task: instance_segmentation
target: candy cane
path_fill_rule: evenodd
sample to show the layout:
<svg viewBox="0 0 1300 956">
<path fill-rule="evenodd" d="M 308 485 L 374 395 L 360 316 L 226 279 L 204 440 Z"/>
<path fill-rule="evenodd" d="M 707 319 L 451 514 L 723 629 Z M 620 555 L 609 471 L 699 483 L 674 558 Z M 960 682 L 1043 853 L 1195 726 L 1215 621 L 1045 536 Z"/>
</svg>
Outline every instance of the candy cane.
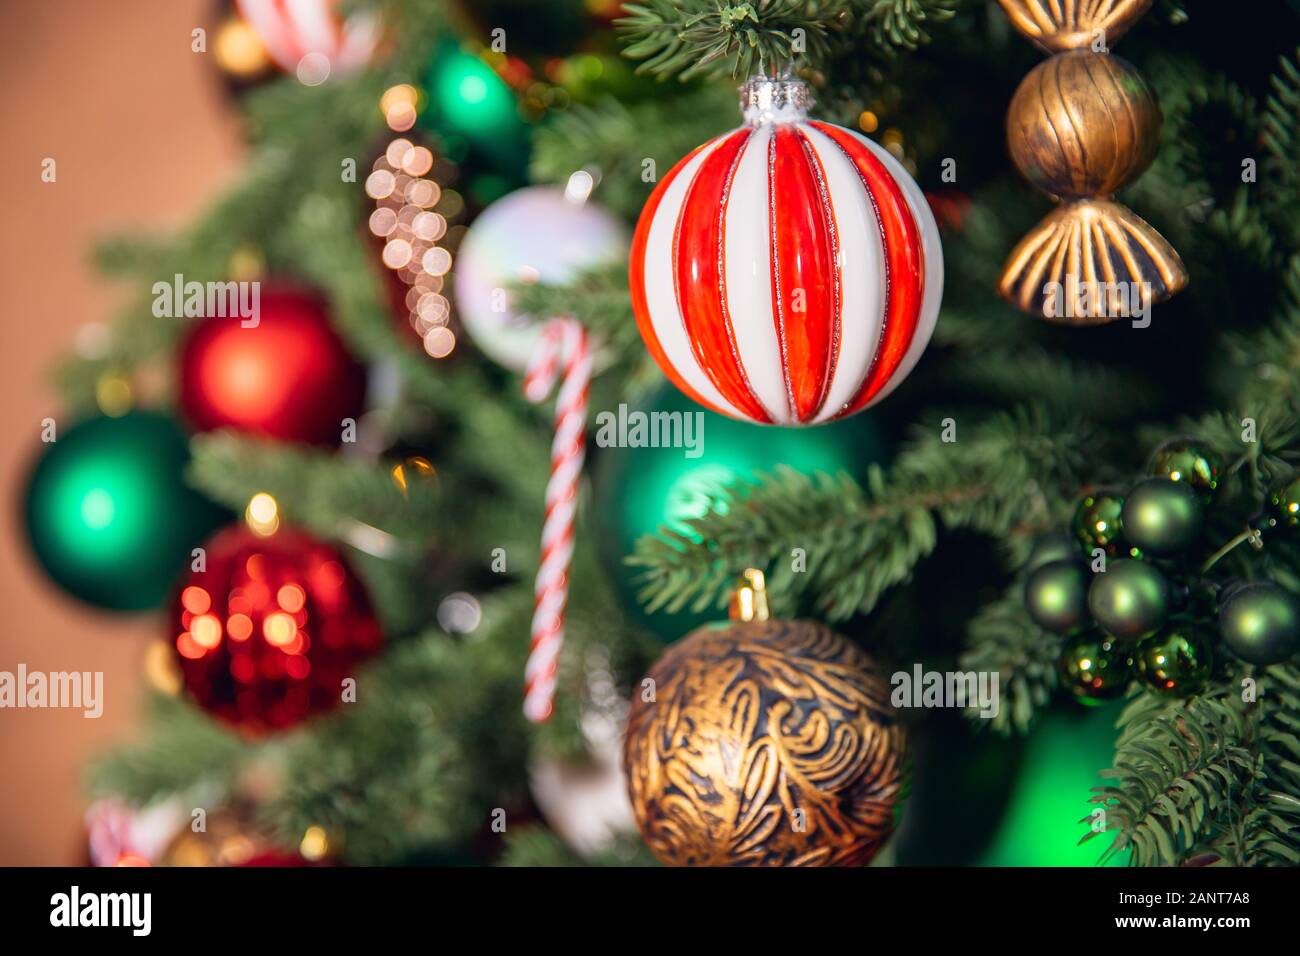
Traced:
<svg viewBox="0 0 1300 956">
<path fill-rule="evenodd" d="M 379 40 L 379 26 L 373 15 L 363 12 L 353 14 L 344 21 L 337 14 L 338 0 L 237 0 L 237 7 L 244 20 L 253 27 L 273 60 L 287 72 L 293 73 L 304 56 L 314 52 L 324 54 L 335 71 L 345 72 L 362 67 L 368 62 Z"/>
<path fill-rule="evenodd" d="M 580 478 L 585 456 L 585 428 L 592 362 L 586 330 L 572 318 L 560 318 L 548 322 L 525 371 L 524 395 L 535 404 L 546 400 L 560 377 L 551 456 L 551 469 L 545 496 L 545 515 L 541 540 L 541 558 L 535 584 L 535 606 L 531 632 L 531 646 L 525 674 L 524 714 L 532 721 L 541 723 L 551 716 L 568 590 L 568 571 L 573 552 L 575 517 Z"/>
</svg>

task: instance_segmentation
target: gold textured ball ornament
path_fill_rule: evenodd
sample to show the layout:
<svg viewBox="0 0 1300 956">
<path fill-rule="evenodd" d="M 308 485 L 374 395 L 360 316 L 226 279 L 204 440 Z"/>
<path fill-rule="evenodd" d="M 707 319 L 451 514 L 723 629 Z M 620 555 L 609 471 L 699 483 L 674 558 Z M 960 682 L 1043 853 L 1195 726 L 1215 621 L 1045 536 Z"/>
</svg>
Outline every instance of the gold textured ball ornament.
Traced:
<svg viewBox="0 0 1300 956">
<path fill-rule="evenodd" d="M 723 866 L 863 865 L 873 857 L 891 831 L 902 791 L 904 734 L 889 703 L 889 683 L 867 655 L 840 635 L 814 621 L 757 620 L 701 628 L 671 646 L 647 674 L 651 682 L 632 701 L 625 741 L 624 764 L 633 811 L 644 842 L 667 865 Z"/>
<path fill-rule="evenodd" d="M 1024 78 L 1013 97 L 1007 114 L 1007 142 L 1013 161 L 1030 182 L 1043 191 L 1062 198 L 1107 196 L 1143 173 L 1156 156 L 1163 117 L 1146 82 L 1132 65 L 1115 55 L 1079 50 L 1057 55 L 1039 64 Z"/>
</svg>

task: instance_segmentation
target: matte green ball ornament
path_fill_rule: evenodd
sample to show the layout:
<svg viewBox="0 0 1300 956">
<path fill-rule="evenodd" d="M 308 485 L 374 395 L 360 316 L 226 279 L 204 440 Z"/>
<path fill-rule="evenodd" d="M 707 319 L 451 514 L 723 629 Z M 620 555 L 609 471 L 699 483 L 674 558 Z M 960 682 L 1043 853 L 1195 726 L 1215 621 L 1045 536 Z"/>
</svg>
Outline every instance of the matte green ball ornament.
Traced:
<svg viewBox="0 0 1300 956">
<path fill-rule="evenodd" d="M 1168 557 L 1178 554 L 1192 547 L 1200 536 L 1204 525 L 1203 507 L 1195 489 L 1189 484 L 1167 478 L 1150 478 L 1139 483 L 1126 497 L 1122 511 L 1122 522 L 1126 541 L 1153 556 Z"/>
<path fill-rule="evenodd" d="M 1151 476 L 1165 478 L 1189 485 L 1197 494 L 1203 503 L 1207 503 L 1213 498 L 1219 479 L 1218 468 L 1214 458 L 1193 438 L 1175 438 L 1163 443 L 1153 452 L 1147 470 Z"/>
<path fill-rule="evenodd" d="M 638 623 L 664 641 L 674 641 L 698 627 L 726 615 L 718 608 L 645 611 L 639 597 L 641 568 L 627 565 L 625 558 L 634 552 L 638 540 L 663 528 L 691 536 L 690 520 L 708 514 L 720 490 L 785 465 L 805 474 L 863 473 L 869 464 L 887 462 L 886 446 L 868 414 L 813 428 L 783 429 L 741 422 L 701 408 L 667 382 L 631 409 L 594 410 L 589 428 L 598 448 L 592 467 L 600 552 L 622 605 Z M 682 442 L 649 444 L 660 429 L 656 422 L 676 422 Z M 799 560 L 787 551 L 788 561 Z"/>
<path fill-rule="evenodd" d="M 1289 591 L 1272 582 L 1260 582 L 1237 587 L 1224 601 L 1219 616 L 1219 628 L 1224 645 L 1237 657 L 1244 661 L 1262 666 L 1283 663 L 1300 651 L 1300 601 Z"/>
<path fill-rule="evenodd" d="M 1195 624 L 1180 624 L 1171 626 L 1140 642 L 1134 654 L 1134 664 L 1137 675 L 1144 685 L 1161 695 L 1180 698 L 1193 695 L 1203 690 L 1210 678 L 1212 669 L 1212 639 L 1206 630 Z"/>
<path fill-rule="evenodd" d="M 1109 634 L 1122 639 L 1135 640 L 1152 634 L 1164 624 L 1170 610 L 1171 593 L 1168 581 L 1158 569 L 1138 559 L 1122 559 L 1110 563 L 1106 571 L 1093 575 L 1088 595 L 1088 608 L 1097 624 Z"/>
<path fill-rule="evenodd" d="M 1120 552 L 1120 538 L 1123 532 L 1122 513 L 1125 499 L 1117 492 L 1108 490 L 1095 492 L 1084 497 L 1077 506 L 1072 524 L 1072 528 L 1076 538 L 1089 553 L 1100 547 L 1107 555 L 1112 556 Z"/>
<path fill-rule="evenodd" d="M 1026 572 L 1031 573 L 1046 564 L 1057 561 L 1070 560 L 1079 561 L 1084 557 L 1078 541 L 1070 534 L 1062 532 L 1043 535 L 1035 540 L 1025 566 Z"/>
<path fill-rule="evenodd" d="M 1270 522 L 1274 526 L 1290 529 L 1294 529 L 1300 526 L 1300 475 L 1277 488 L 1270 496 L 1268 507 Z"/>
<path fill-rule="evenodd" d="M 142 610 L 160 606 L 190 559 L 192 549 L 228 518 L 228 513 L 184 484 L 182 474 L 189 457 L 186 438 L 170 418 L 150 412 L 133 412 L 124 416 L 89 419 L 59 433 L 34 466 L 25 493 L 26 530 L 35 556 L 52 580 L 68 593 L 92 605 L 115 610 Z"/>
<path fill-rule="evenodd" d="M 1123 694 L 1131 678 L 1129 653 L 1121 646 L 1121 642 L 1110 636 L 1093 631 L 1065 641 L 1058 659 L 1058 672 L 1063 686 L 1083 703 L 1097 703 L 1115 698 Z"/>
<path fill-rule="evenodd" d="M 1071 634 L 1090 622 L 1087 601 L 1090 574 L 1078 559 L 1049 562 L 1036 570 L 1026 580 L 1024 598 L 1027 611 L 1032 619 L 1044 629 L 1061 634 Z"/>
</svg>

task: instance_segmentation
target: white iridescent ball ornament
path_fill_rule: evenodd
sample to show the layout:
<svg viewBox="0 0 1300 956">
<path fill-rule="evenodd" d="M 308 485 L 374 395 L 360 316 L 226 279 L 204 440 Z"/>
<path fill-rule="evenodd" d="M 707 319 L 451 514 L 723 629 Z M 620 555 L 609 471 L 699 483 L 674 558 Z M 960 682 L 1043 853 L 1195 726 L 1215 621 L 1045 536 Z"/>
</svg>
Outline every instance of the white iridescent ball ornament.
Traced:
<svg viewBox="0 0 1300 956">
<path fill-rule="evenodd" d="M 516 190 L 489 206 L 471 225 L 459 248 L 454 273 L 457 311 L 467 332 L 482 351 L 504 367 L 523 372 L 540 336 L 544 321 L 552 317 L 519 314 L 512 306 L 509 287 L 520 282 L 566 283 L 583 270 L 607 262 L 624 260 L 629 246 L 629 232 L 621 221 L 588 199 L 591 177 L 581 172 L 564 188 L 537 186 Z"/>
<path fill-rule="evenodd" d="M 883 399 L 906 378 L 926 347 L 938 316 L 943 282 L 942 248 L 935 219 L 919 187 L 890 153 L 856 132 L 807 117 L 811 96 L 798 80 L 755 78 L 741 89 L 745 124 L 700 146 L 663 177 L 640 214 L 631 255 L 631 295 L 638 326 L 652 356 L 675 385 L 694 401 L 730 417 L 764 424 L 814 425 L 851 415 Z"/>
</svg>

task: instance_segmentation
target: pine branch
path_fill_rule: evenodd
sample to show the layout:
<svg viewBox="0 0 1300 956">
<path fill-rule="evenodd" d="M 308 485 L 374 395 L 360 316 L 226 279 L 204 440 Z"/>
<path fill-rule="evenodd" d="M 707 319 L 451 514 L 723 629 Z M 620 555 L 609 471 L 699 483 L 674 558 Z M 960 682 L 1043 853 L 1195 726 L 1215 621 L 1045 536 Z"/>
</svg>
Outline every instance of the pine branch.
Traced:
<svg viewBox="0 0 1300 956">
<path fill-rule="evenodd" d="M 568 283 L 561 285 L 542 283 L 522 284 L 512 287 L 512 297 L 519 311 L 527 315 L 544 316 L 570 315 L 581 322 L 591 334 L 596 345 L 595 365 L 598 375 L 614 381 L 616 398 L 631 400 L 645 393 L 661 376 L 655 363 L 644 347 L 631 306 L 626 262 L 615 262 L 585 271 Z"/>
<path fill-rule="evenodd" d="M 969 708 L 967 715 L 981 724 L 988 723 L 993 730 L 1005 735 L 1013 732 L 1023 734 L 1029 730 L 1036 712 L 1047 705 L 1057 684 L 1056 660 L 1059 652 L 1060 638 L 1045 632 L 1031 621 L 1025 611 L 1018 587 L 1013 587 L 1000 600 L 983 608 L 971 622 L 960 662 L 962 671 L 997 672 L 1002 690 L 1002 704 L 996 716 L 986 719 L 979 717 L 979 707 Z"/>
<path fill-rule="evenodd" d="M 592 168 L 599 173 L 600 187 L 596 198 L 605 206 L 628 220 L 635 220 L 658 180 L 682 157 L 717 134 L 740 123 L 735 91 L 724 87 L 710 86 L 665 97 L 626 105 L 610 97 L 592 106 L 575 105 L 535 132 L 530 172 L 533 181 L 563 183 L 576 168 Z"/>
<path fill-rule="evenodd" d="M 727 73 L 734 79 L 775 69 L 792 61 L 802 41 L 806 54 L 816 58 L 828 53 L 828 35 L 834 19 L 850 5 L 844 2 L 804 2 L 800 0 L 756 0 L 752 2 L 728 3 L 723 0 L 647 0 L 646 4 L 624 4 L 628 16 L 615 21 L 625 41 L 624 55 L 644 61 L 637 69 L 663 78 L 676 77 L 685 80 L 707 73 Z"/>
<path fill-rule="evenodd" d="M 484 618 L 472 639 L 460 642 L 438 632 L 391 648 L 360 677 L 357 702 L 318 724 L 285 755 L 284 788 L 265 810 L 268 821 L 287 838 L 315 823 L 342 837 L 347 860 L 363 865 L 402 859 L 428 847 L 463 841 L 490 822 L 493 809 L 523 794 L 527 736 L 521 709 L 523 655 L 526 648 L 531 599 L 528 586 L 518 586 L 484 601 Z"/>
<path fill-rule="evenodd" d="M 1297 151 L 1300 151 L 1300 48 L 1294 57 L 1280 60 L 1278 72 L 1271 79 L 1271 94 L 1267 97 L 1265 115 L 1263 121 L 1263 143 L 1272 160 L 1270 175 L 1276 178 L 1275 182 L 1281 195 L 1280 200 L 1291 200 L 1287 204 L 1293 210 L 1295 197 L 1300 191 L 1300 173 L 1296 165 Z"/>
<path fill-rule="evenodd" d="M 369 525 L 408 542 L 424 542 L 447 523 L 449 513 L 438 481 L 410 483 L 404 493 L 393 480 L 385 463 L 371 463 L 325 450 L 261 440 L 229 432 L 218 432 L 193 438 L 194 458 L 189 469 L 189 479 L 213 499 L 241 513 L 251 496 L 264 491 L 275 497 L 286 520 L 325 537 L 344 537 L 358 521 Z"/>
<path fill-rule="evenodd" d="M 116 795 L 139 808 L 160 799 L 177 793 L 206 792 L 226 793 L 233 787 L 240 766 L 255 752 L 255 748 L 190 704 L 176 698 L 156 696 L 150 700 L 149 720 L 158 730 L 147 743 L 113 751 L 93 764 L 88 774 L 88 788 L 93 795 Z"/>
<path fill-rule="evenodd" d="M 960 0 L 874 0 L 857 4 L 859 11 L 856 16 L 858 30 L 878 52 L 888 54 L 898 51 L 913 51 L 932 39 L 925 28 L 927 23 L 939 23 L 950 19 L 956 15 Z"/>
<path fill-rule="evenodd" d="M 639 838 L 629 834 L 619 837 L 609 847 L 592 857 L 584 858 L 568 847 L 558 835 L 543 826 L 531 826 L 507 832 L 505 850 L 497 865 L 508 867 L 566 867 L 589 866 L 607 867 L 658 866 L 657 862 Z"/>
<path fill-rule="evenodd" d="M 643 61 L 638 70 L 666 78 L 690 79 L 697 76 L 726 74 L 736 79 L 763 72 L 777 72 L 798 62 L 824 63 L 836 46 L 866 42 L 878 56 L 915 48 L 929 39 L 924 25 L 953 17 L 958 0 L 755 0 L 730 4 L 724 0 L 648 0 L 643 4 L 624 4 L 628 16 L 616 21 L 626 45 L 625 55 Z"/>
<path fill-rule="evenodd" d="M 1101 775 L 1114 782 L 1095 788 L 1091 802 L 1104 808 L 1106 828 L 1088 833 L 1081 843 L 1106 832 L 1115 834 L 1102 861 L 1128 848 L 1134 866 L 1179 865 L 1212 845 L 1222 846 L 1257 797 L 1254 784 L 1261 769 L 1254 724 L 1247 709 L 1229 687 L 1185 701 L 1168 701 L 1140 691 L 1122 712 L 1114 766 Z M 1245 863 L 1237 857 L 1230 862 Z"/>
<path fill-rule="evenodd" d="M 796 596 L 812 596 L 819 611 L 834 621 L 871 610 L 884 590 L 907 579 L 916 563 L 934 548 L 938 522 L 998 536 L 1025 535 L 1048 526 L 1074 496 L 1072 477 L 1090 451 L 1091 432 L 1080 424 L 1052 423 L 1039 410 L 1022 409 L 968 425 L 955 442 L 944 442 L 939 429 L 920 433 L 900 454 L 891 472 L 870 468 L 863 486 L 846 475 L 809 477 L 784 468 L 755 482 L 719 489 L 707 514 L 690 522 L 686 533 L 666 529 L 641 539 L 629 563 L 645 568 L 641 597 L 648 609 L 723 608 L 736 577 L 749 565 L 765 569 L 773 601 L 788 603 Z M 795 548 L 806 558 L 806 570 L 798 570 Z"/>
<path fill-rule="evenodd" d="M 1003 348 L 986 346 L 952 361 L 944 381 L 971 387 L 983 398 L 1022 401 L 1038 400 L 1064 412 L 1086 407 L 1096 420 L 1130 419 L 1134 408 L 1154 401 L 1155 397 L 1150 386 L 1135 377 L 1106 366 L 1081 362 L 1068 356 L 1038 348 Z"/>
<path fill-rule="evenodd" d="M 1240 827 L 1242 856 L 1252 865 L 1300 866 L 1300 670 L 1293 666 L 1278 666 L 1266 669 L 1258 678 L 1264 692 L 1260 707 L 1259 747 L 1262 758 L 1256 786 L 1258 799 Z"/>
</svg>

